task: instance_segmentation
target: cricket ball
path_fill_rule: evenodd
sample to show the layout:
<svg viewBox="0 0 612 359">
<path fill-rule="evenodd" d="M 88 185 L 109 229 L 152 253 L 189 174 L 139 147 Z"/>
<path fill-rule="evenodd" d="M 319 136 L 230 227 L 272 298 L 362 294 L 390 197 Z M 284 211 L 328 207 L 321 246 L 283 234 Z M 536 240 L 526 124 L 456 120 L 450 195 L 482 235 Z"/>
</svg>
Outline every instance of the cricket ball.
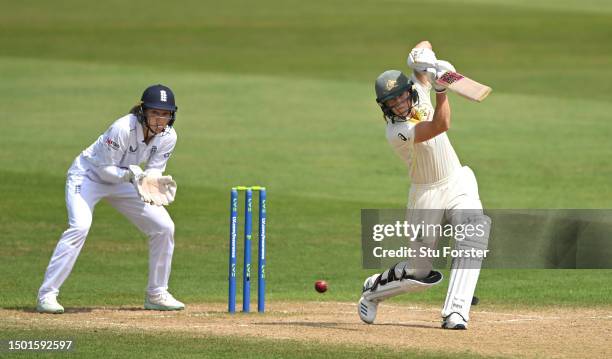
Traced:
<svg viewBox="0 0 612 359">
<path fill-rule="evenodd" d="M 323 280 L 319 280 L 315 282 L 315 290 L 320 293 L 323 293 L 327 291 L 328 287 L 327 282 Z"/>
</svg>

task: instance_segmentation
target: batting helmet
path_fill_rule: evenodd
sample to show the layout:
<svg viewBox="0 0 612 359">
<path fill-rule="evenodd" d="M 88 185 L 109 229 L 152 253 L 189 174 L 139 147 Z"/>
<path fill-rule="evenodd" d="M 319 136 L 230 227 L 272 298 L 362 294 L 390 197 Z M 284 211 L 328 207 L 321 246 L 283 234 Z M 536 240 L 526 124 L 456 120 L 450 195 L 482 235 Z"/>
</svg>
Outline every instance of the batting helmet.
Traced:
<svg viewBox="0 0 612 359">
<path fill-rule="evenodd" d="M 178 108 L 175 103 L 175 98 L 173 92 L 169 87 L 159 84 L 148 87 L 143 93 L 141 99 L 141 105 L 143 113 L 145 109 L 158 109 L 171 111 L 172 114 L 168 126 L 172 126 L 175 120 Z"/>
<path fill-rule="evenodd" d="M 379 75 L 376 80 L 375 83 L 376 100 L 381 108 L 386 119 L 392 122 L 399 121 L 404 121 L 407 119 L 395 115 L 390 108 L 386 106 L 385 102 L 401 95 L 406 91 L 409 91 L 410 95 L 411 105 L 414 106 L 419 102 L 418 93 L 414 87 L 414 83 L 407 78 L 401 71 L 395 70 L 388 70 Z"/>
</svg>

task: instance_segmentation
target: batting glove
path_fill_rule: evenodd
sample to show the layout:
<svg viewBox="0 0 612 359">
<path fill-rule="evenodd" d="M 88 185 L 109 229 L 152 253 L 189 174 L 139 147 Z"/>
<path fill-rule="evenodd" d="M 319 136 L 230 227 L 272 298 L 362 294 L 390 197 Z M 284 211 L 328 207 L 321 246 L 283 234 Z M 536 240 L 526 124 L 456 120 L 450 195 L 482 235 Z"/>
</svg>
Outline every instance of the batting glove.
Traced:
<svg viewBox="0 0 612 359">
<path fill-rule="evenodd" d="M 446 92 L 446 87 L 439 85 L 436 80 L 440 78 L 444 74 L 449 71 L 456 72 L 455 68 L 450 62 L 443 60 L 437 60 L 435 67 L 427 70 L 428 77 L 431 84 L 434 89 L 437 93 L 442 93 Z"/>
<path fill-rule="evenodd" d="M 427 72 L 428 69 L 436 67 L 436 63 L 437 61 L 435 53 L 431 49 L 425 48 L 415 48 L 411 50 L 408 56 L 407 61 L 408 66 L 414 70 L 422 73 Z"/>
</svg>

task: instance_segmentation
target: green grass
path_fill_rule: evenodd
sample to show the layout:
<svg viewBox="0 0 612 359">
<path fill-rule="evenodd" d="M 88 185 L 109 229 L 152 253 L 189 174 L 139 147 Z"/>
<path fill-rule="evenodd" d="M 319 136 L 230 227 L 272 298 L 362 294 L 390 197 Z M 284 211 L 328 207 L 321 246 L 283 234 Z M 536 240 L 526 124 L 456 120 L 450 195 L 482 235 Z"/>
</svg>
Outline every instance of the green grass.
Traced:
<svg viewBox="0 0 612 359">
<path fill-rule="evenodd" d="M 612 152 L 609 95 L 612 91 L 610 6 L 600 1 L 473 1 L 462 2 L 332 1 L 317 3 L 298 1 L 269 1 L 245 4 L 234 1 L 172 4 L 98 2 L 85 7 L 74 1 L 6 3 L 0 16 L 0 107 L 5 115 L 0 156 L 0 230 L 3 246 L 0 256 L 0 307 L 32 307 L 48 260 L 66 222 L 63 187 L 66 171 L 74 157 L 137 101 L 143 88 L 158 81 L 173 87 L 180 108 L 176 125 L 180 141 L 167 169 L 179 183 L 177 201 L 168 208 L 176 224 L 176 245 L 171 282 L 172 292 L 187 303 L 226 299 L 228 207 L 229 187 L 239 184 L 262 184 L 268 186 L 268 287 L 270 300 L 356 300 L 366 271 L 361 269 L 359 210 L 363 208 L 403 208 L 409 187 L 405 169 L 387 145 L 372 86 L 376 75 L 388 68 L 406 69 L 403 61 L 410 47 L 423 38 L 431 40 L 440 57 L 451 60 L 459 70 L 495 88 L 492 96 L 480 105 L 452 96 L 453 124 L 449 134 L 462 162 L 475 169 L 484 205 L 490 208 L 608 208 L 611 202 Z M 65 306 L 140 304 L 146 283 L 147 246 L 145 237 L 103 202 L 96 209 L 93 227 L 72 275 L 61 291 Z M 587 306 L 610 305 L 611 270 L 543 271 L 485 270 L 476 291 L 484 303 L 503 306 Z M 446 285 L 400 300 L 442 303 Z M 328 279 L 331 291 L 321 296 L 312 289 L 315 279 Z"/>
<path fill-rule="evenodd" d="M 60 355 L 64 357 L 77 357 L 96 358 L 123 357 L 127 352 L 131 358 L 245 358 L 407 358 L 405 357 L 424 359 L 449 358 L 448 354 L 424 351 L 402 351 L 380 346 L 375 348 L 369 347 L 365 348 L 345 345 L 335 345 L 315 343 L 305 343 L 292 340 L 276 340 L 233 337 L 199 336 L 174 334 L 144 334 L 140 332 L 116 331 L 101 329 L 76 333 L 64 330 L 54 330 L 52 334 L 42 330 L 9 330 L 0 330 L 3 340 L 43 340 L 73 340 L 73 350 L 59 353 L 39 352 L 27 352 L 11 353 L 10 358 L 39 357 L 46 358 L 52 355 Z M 461 353 L 461 358 L 485 358 L 487 357 L 468 353 Z"/>
</svg>

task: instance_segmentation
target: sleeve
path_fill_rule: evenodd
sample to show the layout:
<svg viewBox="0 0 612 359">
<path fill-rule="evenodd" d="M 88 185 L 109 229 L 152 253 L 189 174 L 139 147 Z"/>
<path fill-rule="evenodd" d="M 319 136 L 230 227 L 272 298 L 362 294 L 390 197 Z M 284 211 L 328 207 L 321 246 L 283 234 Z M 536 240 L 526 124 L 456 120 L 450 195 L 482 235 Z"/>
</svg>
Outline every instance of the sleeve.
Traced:
<svg viewBox="0 0 612 359">
<path fill-rule="evenodd" d="M 398 123 L 389 124 L 387 128 L 387 139 L 389 143 L 394 150 L 400 157 L 404 158 L 408 156 L 412 151 L 414 144 L 415 132 L 415 128 L 416 122 L 410 121 Z"/>
<path fill-rule="evenodd" d="M 432 90 L 432 87 L 429 81 L 424 82 L 420 81 L 418 77 L 413 73 L 410 77 L 410 81 L 411 79 L 419 89 L 420 87 L 421 92 L 428 94 L 429 94 L 430 90 Z"/>
<path fill-rule="evenodd" d="M 128 169 L 123 168 L 116 166 L 106 166 L 104 167 L 97 168 L 96 173 L 103 181 L 111 183 L 120 183 L 129 181 L 130 173 Z"/>
<path fill-rule="evenodd" d="M 91 150 L 84 153 L 84 158 L 94 166 L 91 168 L 102 181 L 109 183 L 120 183 L 129 180 L 129 172 L 126 168 L 121 168 L 120 164 L 126 152 L 129 141 L 129 129 L 125 129 L 117 123 L 114 123 L 103 135 L 99 137 Z"/>
<path fill-rule="evenodd" d="M 415 130 L 415 126 L 417 122 L 411 121 L 396 123 L 389 126 L 387 130 L 387 139 L 392 147 L 407 147 L 411 148 L 414 144 Z"/>
<path fill-rule="evenodd" d="M 165 170 L 168 159 L 170 158 L 173 152 L 176 145 L 177 138 L 176 133 L 173 129 L 169 134 L 163 137 L 163 141 L 158 151 L 155 151 L 149 158 L 145 167 L 145 171 L 149 173 L 155 172 L 161 175 Z"/>
</svg>

